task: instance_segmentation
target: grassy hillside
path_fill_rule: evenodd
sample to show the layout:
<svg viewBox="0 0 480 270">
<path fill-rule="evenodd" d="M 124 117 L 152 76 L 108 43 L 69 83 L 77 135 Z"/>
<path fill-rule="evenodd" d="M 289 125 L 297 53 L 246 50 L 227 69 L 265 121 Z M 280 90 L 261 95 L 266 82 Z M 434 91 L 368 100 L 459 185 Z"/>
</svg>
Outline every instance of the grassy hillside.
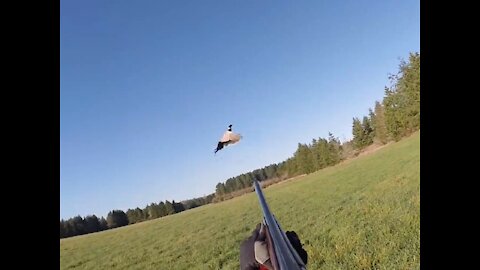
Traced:
<svg viewBox="0 0 480 270">
<path fill-rule="evenodd" d="M 284 182 L 265 188 L 264 193 L 271 209 L 285 230 L 295 230 L 300 237 L 309 255 L 308 269 L 420 269 L 420 143 L 419 132 L 410 137 L 372 153 L 291 181 Z M 262 217 L 255 193 L 251 193 L 217 204 L 208 205 L 163 218 L 107 231 L 60 240 L 60 269 L 239 269 L 239 246 L 242 240 L 248 236 Z"/>
</svg>

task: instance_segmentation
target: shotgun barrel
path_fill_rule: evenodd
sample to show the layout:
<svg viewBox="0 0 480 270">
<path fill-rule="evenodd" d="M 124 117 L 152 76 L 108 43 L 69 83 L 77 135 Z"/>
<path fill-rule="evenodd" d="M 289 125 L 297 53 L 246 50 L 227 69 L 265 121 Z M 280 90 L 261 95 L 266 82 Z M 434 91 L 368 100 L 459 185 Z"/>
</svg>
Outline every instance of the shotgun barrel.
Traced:
<svg viewBox="0 0 480 270">
<path fill-rule="evenodd" d="M 279 223 L 271 212 L 266 201 L 259 183 L 257 180 L 254 180 L 254 185 L 256 193 L 257 194 L 262 211 L 263 212 L 264 222 L 268 230 L 272 243 L 275 254 L 273 254 L 276 262 L 273 266 L 275 270 L 304 270 L 306 269 L 305 265 L 300 257 L 289 241 L 285 233 L 281 228 Z"/>
</svg>

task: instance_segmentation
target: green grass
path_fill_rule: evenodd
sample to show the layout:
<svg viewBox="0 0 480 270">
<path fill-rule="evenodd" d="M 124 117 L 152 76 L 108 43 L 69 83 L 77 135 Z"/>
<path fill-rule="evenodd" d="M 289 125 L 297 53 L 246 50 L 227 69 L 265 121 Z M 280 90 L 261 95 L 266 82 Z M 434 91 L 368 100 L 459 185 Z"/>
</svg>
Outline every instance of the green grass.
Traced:
<svg viewBox="0 0 480 270">
<path fill-rule="evenodd" d="M 420 140 L 418 132 L 412 136 L 375 152 L 291 181 L 284 182 L 265 188 L 264 193 L 271 209 L 285 230 L 295 230 L 300 237 L 309 256 L 308 269 L 420 269 Z M 251 193 L 217 204 L 208 205 L 163 218 L 107 231 L 60 240 L 60 269 L 239 269 L 239 246 L 242 240 L 248 236 L 262 217 L 255 193 Z"/>
</svg>

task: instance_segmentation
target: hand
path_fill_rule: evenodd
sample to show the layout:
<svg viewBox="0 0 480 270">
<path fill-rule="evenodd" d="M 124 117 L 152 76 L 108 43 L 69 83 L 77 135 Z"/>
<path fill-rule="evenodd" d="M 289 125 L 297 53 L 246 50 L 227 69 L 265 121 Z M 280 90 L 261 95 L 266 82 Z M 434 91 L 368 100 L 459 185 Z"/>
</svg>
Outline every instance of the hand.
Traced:
<svg viewBox="0 0 480 270">
<path fill-rule="evenodd" d="M 260 222 L 256 227 L 254 231 L 253 230 L 252 235 L 242 242 L 240 249 L 240 269 L 243 270 L 252 270 L 259 269 L 259 264 L 256 260 L 255 258 L 254 247 L 255 241 L 258 239 L 261 226 Z"/>
<path fill-rule="evenodd" d="M 242 242 L 240 249 L 240 270 L 254 270 L 259 269 L 260 265 L 255 258 L 255 241 L 265 241 L 265 227 L 259 223 L 256 227 L 251 236 Z M 306 266 L 308 260 L 308 256 L 307 252 L 303 249 L 302 244 L 298 236 L 295 231 L 287 231 L 286 235 L 292 245 Z"/>
<path fill-rule="evenodd" d="M 302 244 L 298 236 L 295 231 L 287 231 L 286 234 L 287 237 L 294 248 L 297 252 L 300 257 L 306 266 L 308 259 L 308 255 L 306 251 L 306 250 L 303 249 Z"/>
</svg>

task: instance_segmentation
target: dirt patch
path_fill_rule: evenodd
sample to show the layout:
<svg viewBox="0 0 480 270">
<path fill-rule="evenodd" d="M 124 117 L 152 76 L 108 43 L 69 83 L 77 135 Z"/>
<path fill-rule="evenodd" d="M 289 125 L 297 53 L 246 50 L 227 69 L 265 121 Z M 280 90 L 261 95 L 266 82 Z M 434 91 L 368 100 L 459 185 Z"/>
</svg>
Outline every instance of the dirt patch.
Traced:
<svg viewBox="0 0 480 270">
<path fill-rule="evenodd" d="M 383 145 L 381 144 L 373 144 L 367 147 L 360 152 L 357 156 L 361 156 L 365 155 L 370 154 L 389 145 L 393 143 L 394 142 L 390 142 L 388 143 Z"/>
</svg>

